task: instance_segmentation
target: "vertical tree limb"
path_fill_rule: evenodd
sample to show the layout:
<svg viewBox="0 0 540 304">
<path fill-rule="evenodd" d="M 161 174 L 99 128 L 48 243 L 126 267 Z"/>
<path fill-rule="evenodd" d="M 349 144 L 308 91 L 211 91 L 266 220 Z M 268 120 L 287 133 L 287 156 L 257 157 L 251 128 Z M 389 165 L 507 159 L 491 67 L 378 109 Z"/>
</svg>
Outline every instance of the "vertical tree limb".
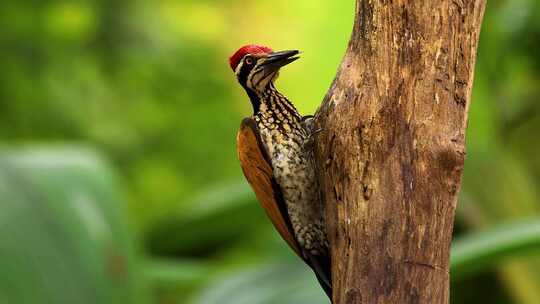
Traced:
<svg viewBox="0 0 540 304">
<path fill-rule="evenodd" d="M 356 19 L 348 49 L 334 82 L 316 115 L 316 124 L 325 131 L 318 134 L 316 149 L 322 189 L 327 207 L 328 232 L 332 247 L 334 303 L 449 303 L 449 257 L 454 215 L 465 156 L 465 133 L 478 39 L 486 0 L 419 0 L 415 1 L 393 0 L 357 0 Z"/>
</svg>

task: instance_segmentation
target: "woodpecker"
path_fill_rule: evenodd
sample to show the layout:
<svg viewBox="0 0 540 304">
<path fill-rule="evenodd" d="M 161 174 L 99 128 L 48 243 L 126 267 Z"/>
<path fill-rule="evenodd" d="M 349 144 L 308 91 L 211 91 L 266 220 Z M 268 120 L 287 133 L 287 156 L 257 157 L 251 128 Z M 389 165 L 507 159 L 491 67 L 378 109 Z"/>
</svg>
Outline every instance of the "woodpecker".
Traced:
<svg viewBox="0 0 540 304">
<path fill-rule="evenodd" d="M 324 216 L 324 207 L 321 200 L 311 144 L 314 133 L 311 116 L 302 117 L 291 102 L 275 88 L 275 82 L 282 67 L 298 59 L 299 50 L 291 50 L 274 52 L 270 47 L 252 44 L 241 47 L 229 59 L 230 66 L 234 72 L 239 83 L 245 90 L 253 107 L 253 116 L 243 119 L 237 138 L 237 147 L 238 155 L 244 175 L 254 191 L 258 200 L 278 232 L 299 257 L 313 269 L 319 282 L 329 297 L 331 297 L 331 286 L 330 263 Z"/>
</svg>

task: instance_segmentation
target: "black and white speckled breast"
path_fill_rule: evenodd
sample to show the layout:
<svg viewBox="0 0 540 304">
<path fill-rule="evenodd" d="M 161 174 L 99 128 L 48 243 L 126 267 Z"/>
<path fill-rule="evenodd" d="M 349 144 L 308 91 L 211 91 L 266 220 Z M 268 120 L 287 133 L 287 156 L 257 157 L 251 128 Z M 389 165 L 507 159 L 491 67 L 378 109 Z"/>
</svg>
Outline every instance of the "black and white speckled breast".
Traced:
<svg viewBox="0 0 540 304">
<path fill-rule="evenodd" d="M 297 112 L 293 113 L 283 113 L 283 107 L 280 109 L 270 103 L 262 103 L 260 111 L 255 117 L 263 143 L 272 161 L 273 173 L 282 191 L 296 238 L 302 248 L 309 251 L 313 254 L 320 254 L 327 249 L 327 244 L 324 221 L 324 209 L 320 197 L 314 163 L 313 153 L 306 143 L 309 139 L 308 131 L 302 126 L 301 119 Z"/>
</svg>

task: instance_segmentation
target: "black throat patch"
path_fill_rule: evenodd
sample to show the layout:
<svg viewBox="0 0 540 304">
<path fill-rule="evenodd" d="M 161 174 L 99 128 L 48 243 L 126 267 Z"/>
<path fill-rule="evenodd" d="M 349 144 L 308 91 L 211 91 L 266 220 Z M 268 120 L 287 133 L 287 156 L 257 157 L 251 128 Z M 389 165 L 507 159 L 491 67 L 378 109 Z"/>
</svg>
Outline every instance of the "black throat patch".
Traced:
<svg viewBox="0 0 540 304">
<path fill-rule="evenodd" d="M 239 72 L 237 77 L 239 82 L 246 92 L 249 97 L 253 107 L 253 113 L 255 114 L 259 111 L 261 102 L 260 98 L 255 91 L 254 91 L 247 86 L 247 80 L 250 73 L 253 68 L 253 66 L 248 66 L 250 65 L 243 64 Z"/>
</svg>

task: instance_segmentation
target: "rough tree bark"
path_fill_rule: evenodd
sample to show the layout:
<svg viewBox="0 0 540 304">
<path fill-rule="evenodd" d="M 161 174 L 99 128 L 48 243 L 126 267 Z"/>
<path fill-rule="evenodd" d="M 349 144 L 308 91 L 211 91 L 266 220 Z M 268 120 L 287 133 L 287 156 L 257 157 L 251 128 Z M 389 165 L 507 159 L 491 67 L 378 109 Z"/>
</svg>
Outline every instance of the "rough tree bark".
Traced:
<svg viewBox="0 0 540 304">
<path fill-rule="evenodd" d="M 316 115 L 316 125 L 323 130 L 316 138 L 316 151 L 322 188 L 327 206 L 328 232 L 332 248 L 334 303 L 449 303 L 449 257 L 454 215 L 465 156 L 465 132 L 477 45 L 486 0 L 357 0 L 355 24 L 349 46 L 335 80 Z"/>
</svg>

